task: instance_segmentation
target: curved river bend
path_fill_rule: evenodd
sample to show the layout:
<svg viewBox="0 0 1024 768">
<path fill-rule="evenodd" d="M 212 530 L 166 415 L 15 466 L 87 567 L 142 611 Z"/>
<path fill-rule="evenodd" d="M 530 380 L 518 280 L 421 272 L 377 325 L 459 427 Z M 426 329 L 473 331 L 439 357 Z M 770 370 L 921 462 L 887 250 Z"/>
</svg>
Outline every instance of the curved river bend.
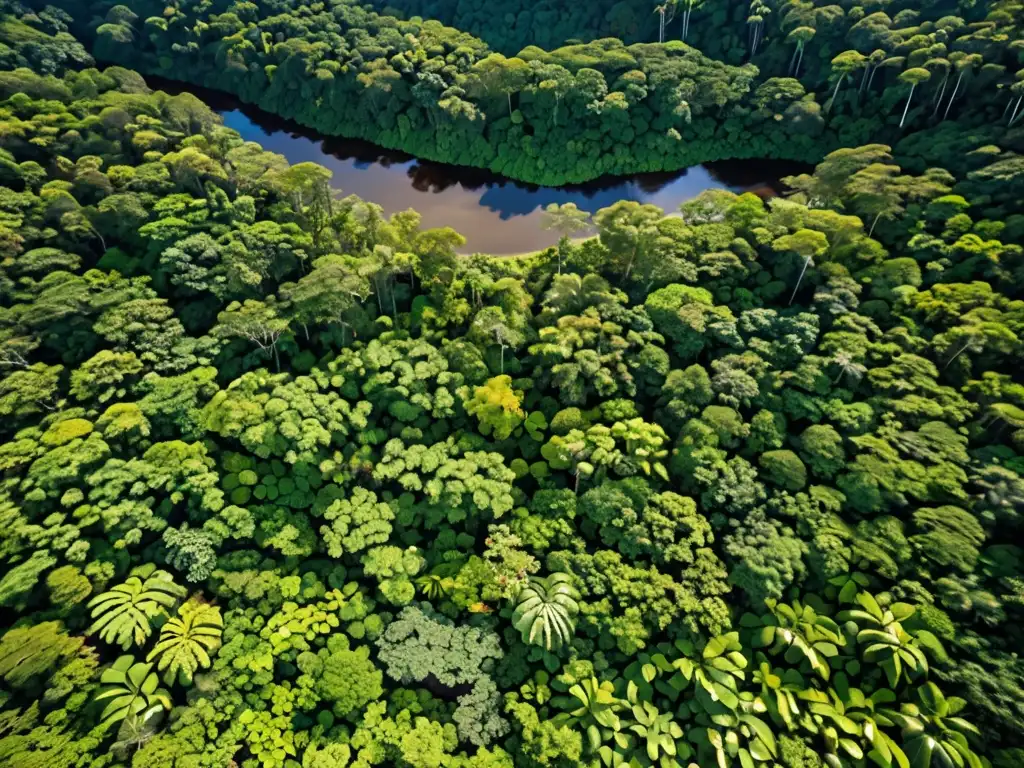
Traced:
<svg viewBox="0 0 1024 768">
<path fill-rule="evenodd" d="M 769 160 L 717 161 L 679 171 L 638 174 L 632 177 L 600 179 L 586 184 L 561 187 L 541 187 L 508 180 L 487 171 L 420 160 L 358 140 L 329 138 L 240 102 L 232 96 L 157 78 L 146 78 L 151 87 L 171 93 L 191 92 L 221 115 L 225 125 L 237 131 L 245 140 L 259 142 L 265 149 L 284 155 L 291 164 L 314 161 L 333 171 L 332 187 L 383 206 L 385 214 L 412 208 L 421 214 L 424 227 L 450 226 L 467 238 L 463 252 L 507 255 L 543 249 L 557 242 L 558 234 L 542 229 L 542 209 L 551 203 L 573 202 L 582 210 L 593 212 L 623 199 L 656 205 L 669 213 L 704 190 L 719 188 L 740 192 L 751 191 L 766 198 L 780 193 L 782 177 L 806 171 L 805 165 Z"/>
</svg>

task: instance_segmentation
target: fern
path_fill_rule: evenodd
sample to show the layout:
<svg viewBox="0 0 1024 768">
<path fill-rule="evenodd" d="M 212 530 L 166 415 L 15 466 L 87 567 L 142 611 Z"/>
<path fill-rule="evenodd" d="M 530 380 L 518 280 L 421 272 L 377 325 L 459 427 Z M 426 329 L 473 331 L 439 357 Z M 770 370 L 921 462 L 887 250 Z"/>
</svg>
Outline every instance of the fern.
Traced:
<svg viewBox="0 0 1024 768">
<path fill-rule="evenodd" d="M 132 644 L 141 645 L 147 641 L 152 631 L 152 619 L 165 613 L 187 594 L 187 590 L 174 582 L 170 574 L 157 569 L 143 581 L 137 576 L 130 577 L 122 584 L 92 599 L 88 604 L 94 621 L 88 630 L 89 634 L 98 633 L 105 642 L 120 645 L 123 650 L 128 650 Z"/>
<path fill-rule="evenodd" d="M 164 683 L 171 685 L 176 676 L 183 685 L 191 685 L 194 673 L 200 668 L 208 668 L 211 664 L 209 652 L 219 647 L 223 626 L 219 607 L 191 600 L 179 607 L 178 616 L 172 618 L 162 627 L 159 639 L 146 661 L 158 660 L 157 667 L 164 675 Z"/>
</svg>

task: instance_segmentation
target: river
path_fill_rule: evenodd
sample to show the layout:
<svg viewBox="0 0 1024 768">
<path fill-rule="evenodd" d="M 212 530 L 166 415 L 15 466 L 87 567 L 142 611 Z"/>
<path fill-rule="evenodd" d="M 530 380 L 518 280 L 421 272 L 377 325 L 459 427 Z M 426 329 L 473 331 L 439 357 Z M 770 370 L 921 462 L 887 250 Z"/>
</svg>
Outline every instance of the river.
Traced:
<svg viewBox="0 0 1024 768">
<path fill-rule="evenodd" d="M 291 164 L 314 161 L 333 171 L 332 185 L 346 194 L 353 194 L 382 206 L 386 214 L 412 208 L 421 214 L 424 227 L 450 226 L 467 238 L 463 252 L 505 255 L 537 250 L 557 243 L 558 234 L 542 229 L 542 209 L 551 203 L 573 202 L 582 210 L 593 212 L 621 200 L 633 200 L 658 206 L 669 213 L 704 190 L 720 188 L 738 192 L 751 191 L 765 198 L 781 193 L 781 177 L 806 171 L 805 165 L 769 160 L 718 161 L 673 172 L 645 173 L 626 178 L 607 178 L 581 185 L 542 187 L 509 180 L 487 171 L 426 161 L 357 140 L 326 137 L 221 93 L 154 78 L 146 78 L 152 87 L 175 93 L 189 90 L 212 107 L 228 126 L 245 138 L 286 157 Z"/>
</svg>

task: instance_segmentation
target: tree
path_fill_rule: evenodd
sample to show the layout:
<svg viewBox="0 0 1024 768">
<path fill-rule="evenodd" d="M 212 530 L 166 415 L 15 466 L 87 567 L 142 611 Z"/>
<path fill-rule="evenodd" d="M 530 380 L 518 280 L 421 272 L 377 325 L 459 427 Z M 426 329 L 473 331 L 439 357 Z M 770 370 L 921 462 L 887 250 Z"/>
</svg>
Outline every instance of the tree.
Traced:
<svg viewBox="0 0 1024 768">
<path fill-rule="evenodd" d="M 621 268 L 623 281 L 628 281 L 635 266 L 647 259 L 656 257 L 654 245 L 659 233 L 657 225 L 665 213 L 655 206 L 625 200 L 598 211 L 594 218 L 602 242 L 616 256 L 617 266 Z"/>
<path fill-rule="evenodd" d="M 849 76 L 865 64 L 866 59 L 863 55 L 856 51 L 851 50 L 842 53 L 832 59 L 832 71 L 835 78 L 835 86 L 826 111 L 831 111 L 834 105 L 839 89 L 843 82 L 847 80 Z"/>
<path fill-rule="evenodd" d="M 98 632 L 105 642 L 118 645 L 126 651 L 132 644 L 143 645 L 152 632 L 152 620 L 165 614 L 187 593 L 184 588 L 174 583 L 172 576 L 164 571 L 154 570 L 143 578 L 131 576 L 122 584 L 93 598 L 87 605 L 94 620 L 88 631 L 91 635 Z"/>
<path fill-rule="evenodd" d="M 333 713 L 338 717 L 347 717 L 362 710 L 366 705 L 380 698 L 383 693 L 383 676 L 369 658 L 369 646 L 360 646 L 352 650 L 347 649 L 334 652 L 324 658 L 316 683 L 317 691 L 324 700 L 330 703 Z"/>
<path fill-rule="evenodd" d="M 752 0 L 747 18 L 748 34 L 749 39 L 748 44 L 751 59 L 756 55 L 759 47 L 764 35 L 764 30 L 767 17 L 771 15 L 772 11 L 771 7 L 765 2 L 761 0 Z"/>
<path fill-rule="evenodd" d="M 1016 99 L 1012 111 L 1009 118 L 1008 126 L 1012 127 L 1024 114 L 1021 110 L 1021 107 L 1024 102 L 1024 78 L 1020 78 L 1020 73 L 1017 74 L 1017 82 L 1012 85 L 1010 89 L 1011 93 L 1011 102 L 1015 95 Z"/>
<path fill-rule="evenodd" d="M 506 95 L 510 119 L 513 114 L 511 95 L 523 89 L 529 80 L 529 66 L 527 62 L 517 57 L 507 58 L 501 54 L 494 52 L 474 63 L 473 68 L 478 85 L 477 89 L 481 95 L 488 96 L 494 93 Z"/>
<path fill-rule="evenodd" d="M 274 358 L 276 368 L 280 371 L 280 360 L 278 350 L 278 343 L 281 337 L 289 328 L 289 321 L 280 315 L 278 308 L 272 298 L 265 301 L 252 300 L 248 299 L 243 302 L 233 302 L 222 312 L 218 315 L 218 321 L 211 333 L 215 336 L 226 339 L 240 338 L 254 344 L 265 354 Z"/>
<path fill-rule="evenodd" d="M 555 230 L 561 236 L 558 245 L 558 273 L 561 274 L 562 265 L 568 250 L 569 242 L 572 236 L 589 228 L 590 224 L 590 213 L 578 209 L 575 203 L 567 203 L 561 204 L 551 203 L 546 208 L 543 215 L 542 225 L 545 230 Z"/>
<path fill-rule="evenodd" d="M 950 54 L 950 60 L 957 70 L 958 74 L 954 89 L 947 104 L 946 108 L 943 114 L 943 120 L 947 119 L 951 108 L 959 92 L 961 83 L 966 72 L 970 72 L 983 63 L 983 58 L 978 54 L 970 54 L 962 52 L 955 52 Z"/>
<path fill-rule="evenodd" d="M 554 573 L 545 578 L 531 577 L 528 583 L 519 593 L 515 610 L 512 617 L 512 624 L 520 632 L 525 643 L 539 645 L 549 651 L 555 651 L 571 642 L 575 629 L 575 618 L 579 611 L 578 601 L 579 595 L 571 583 L 571 577 L 564 573 Z"/>
<path fill-rule="evenodd" d="M 466 412 L 479 418 L 481 433 L 497 440 L 503 440 L 509 437 L 515 429 L 521 425 L 526 418 L 526 414 L 520 407 L 522 392 L 513 390 L 511 377 L 504 375 L 488 379 L 484 386 L 476 387 L 473 392 L 473 398 L 465 401 Z"/>
<path fill-rule="evenodd" d="M 193 185 L 201 198 L 206 196 L 204 181 L 208 179 L 212 180 L 227 181 L 227 175 L 219 162 L 204 153 L 194 145 L 175 152 L 168 153 L 163 156 L 162 160 L 171 170 L 173 176 L 183 185 Z"/>
<path fill-rule="evenodd" d="M 525 341 L 525 335 L 512 325 L 505 313 L 500 307 L 486 307 L 477 313 L 470 328 L 470 337 L 485 345 L 496 344 L 500 346 L 501 352 L 500 372 L 504 375 L 504 353 L 506 348 L 518 349 Z"/>
<path fill-rule="evenodd" d="M 41 690 L 44 684 L 51 689 L 55 687 L 50 681 L 63 668 L 68 668 L 83 651 L 83 639 L 67 635 L 60 622 L 46 621 L 30 626 L 17 627 L 7 631 L 0 640 L 0 677 L 11 689 L 33 692 L 37 688 Z"/>
<path fill-rule="evenodd" d="M 829 243 L 825 234 L 816 231 L 805 229 L 801 229 L 793 234 L 783 236 L 774 241 L 772 246 L 775 251 L 795 253 L 804 260 L 798 277 L 789 301 L 792 304 L 808 267 L 814 264 L 814 258 L 823 255 L 828 251 Z"/>
<path fill-rule="evenodd" d="M 793 56 L 790 61 L 789 74 L 792 77 L 798 77 L 800 66 L 802 62 L 805 44 L 815 36 L 816 30 L 810 27 L 804 26 L 800 26 L 789 32 L 787 36 L 786 41 L 795 45 Z"/>
<path fill-rule="evenodd" d="M 219 608 L 193 599 L 182 604 L 178 610 L 178 615 L 169 619 L 161 629 L 159 639 L 147 657 L 147 661 L 157 661 L 157 670 L 163 673 L 164 682 L 169 685 L 176 679 L 183 685 L 191 685 L 193 676 L 198 669 L 211 667 L 210 653 L 219 647 L 223 624 Z"/>
<path fill-rule="evenodd" d="M 844 376 L 849 376 L 856 382 L 863 376 L 867 369 L 864 365 L 856 361 L 854 357 L 851 353 L 844 351 L 838 351 L 833 357 L 831 362 L 835 365 L 839 372 L 833 383 L 838 384 L 842 381 Z"/>
<path fill-rule="evenodd" d="M 874 164 L 860 170 L 851 177 L 847 186 L 847 192 L 851 198 L 851 203 L 867 217 L 871 217 L 872 223 L 868 232 L 869 237 L 873 236 L 876 225 L 881 218 L 892 219 L 903 212 L 903 196 L 905 188 L 905 177 L 900 175 L 900 169 L 895 165 Z"/>
<path fill-rule="evenodd" d="M 395 515 L 390 505 L 380 500 L 374 492 L 361 487 L 354 488 L 350 496 L 331 499 L 335 494 L 341 494 L 341 490 L 335 486 L 328 486 L 319 494 L 330 502 L 322 512 L 324 519 L 330 523 L 319 528 L 330 557 L 340 558 L 346 553 L 360 552 L 374 545 L 386 543 L 390 536 Z"/>
<path fill-rule="evenodd" d="M 330 183 L 333 172 L 316 163 L 306 162 L 290 166 L 279 175 L 276 180 L 284 192 L 291 200 L 294 211 L 305 218 L 313 240 L 315 252 L 321 252 L 325 233 L 333 213 L 332 194 Z"/>
<path fill-rule="evenodd" d="M 296 283 L 288 283 L 281 286 L 280 296 L 287 305 L 288 313 L 305 329 L 307 340 L 309 336 L 307 325 L 311 324 L 338 323 L 346 330 L 352 326 L 346 320 L 346 315 L 368 298 L 372 292 L 367 276 L 358 271 L 341 257 L 325 256 L 315 262 L 313 269 Z"/>
<path fill-rule="evenodd" d="M 911 68 L 901 73 L 899 77 L 900 81 L 911 85 L 900 125 L 901 129 L 904 125 L 916 87 L 923 82 L 925 82 L 931 78 L 931 72 L 923 68 Z"/>
<path fill-rule="evenodd" d="M 807 479 L 806 468 L 794 452 L 787 450 L 777 450 L 763 453 L 760 457 L 759 462 L 771 482 L 789 491 L 794 492 L 801 490 L 806 484 Z"/>
<path fill-rule="evenodd" d="M 685 42 L 689 32 L 690 20 L 694 7 L 698 8 L 703 4 L 704 0 L 684 0 L 685 4 L 685 8 L 682 19 L 681 40 Z"/>
</svg>

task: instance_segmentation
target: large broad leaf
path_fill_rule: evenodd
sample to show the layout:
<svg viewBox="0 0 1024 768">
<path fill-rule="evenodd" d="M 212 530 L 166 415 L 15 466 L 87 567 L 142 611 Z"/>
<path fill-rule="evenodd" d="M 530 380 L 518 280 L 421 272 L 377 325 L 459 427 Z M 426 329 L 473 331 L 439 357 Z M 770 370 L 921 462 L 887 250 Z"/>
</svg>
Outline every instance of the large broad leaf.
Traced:
<svg viewBox="0 0 1024 768">
<path fill-rule="evenodd" d="M 839 603 L 848 603 L 853 601 L 858 591 L 858 586 L 856 582 L 851 579 L 841 588 L 839 595 Z"/>
<path fill-rule="evenodd" d="M 950 743 L 949 747 L 961 756 L 969 768 L 982 768 L 983 764 L 978 756 L 972 752 L 969 748 L 957 743 Z"/>
<path fill-rule="evenodd" d="M 864 756 L 863 750 L 861 748 L 855 741 L 845 738 L 840 738 L 838 741 L 839 746 L 849 755 L 855 760 L 862 760 Z"/>
<path fill-rule="evenodd" d="M 704 648 L 702 655 L 705 660 L 713 659 L 721 655 L 731 648 L 735 639 L 729 635 L 723 635 L 710 639 Z"/>
<path fill-rule="evenodd" d="M 948 706 L 944 695 L 934 682 L 928 681 L 918 689 L 918 695 L 922 703 L 930 713 L 939 717 L 945 717 L 948 712 Z"/>
<path fill-rule="evenodd" d="M 884 614 L 873 596 L 866 592 L 860 592 L 857 596 L 856 600 L 874 619 L 881 621 Z"/>
<path fill-rule="evenodd" d="M 777 755 L 777 749 L 775 737 L 773 731 L 768 725 L 758 718 L 750 715 L 746 715 L 741 718 L 743 723 L 749 726 L 756 735 L 758 740 L 763 743 L 768 753 L 766 757 L 759 757 L 758 760 L 763 760 L 774 759 Z"/>
<path fill-rule="evenodd" d="M 910 763 L 910 768 L 931 768 L 933 754 L 937 746 L 936 742 L 930 737 L 921 735 L 914 738 L 906 744 L 905 752 Z"/>
<path fill-rule="evenodd" d="M 880 660 L 880 665 L 886 674 L 890 687 L 894 688 L 898 685 L 901 675 L 901 664 L 898 656 L 893 655 Z"/>
</svg>

